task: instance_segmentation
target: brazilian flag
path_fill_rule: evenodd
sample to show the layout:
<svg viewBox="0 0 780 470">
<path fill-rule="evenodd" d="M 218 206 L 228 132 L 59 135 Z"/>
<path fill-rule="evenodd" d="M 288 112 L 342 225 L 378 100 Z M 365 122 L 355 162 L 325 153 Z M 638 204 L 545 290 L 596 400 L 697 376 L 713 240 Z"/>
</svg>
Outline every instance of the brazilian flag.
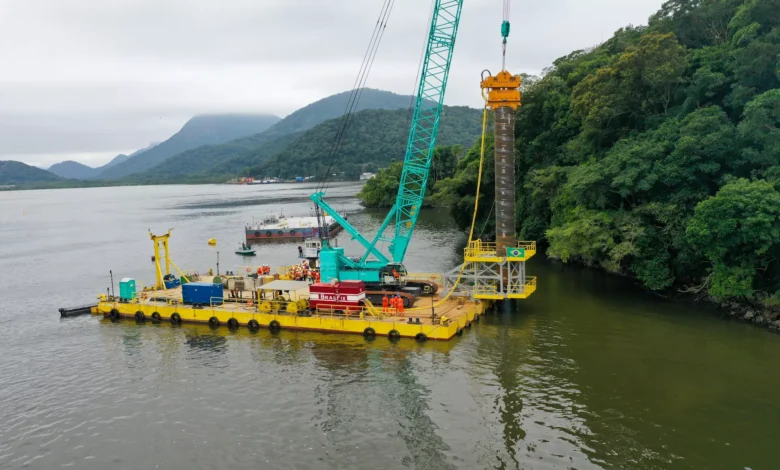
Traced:
<svg viewBox="0 0 780 470">
<path fill-rule="evenodd" d="M 524 258 L 525 256 L 525 249 L 523 248 L 511 247 L 507 247 L 507 257 L 510 258 Z"/>
</svg>

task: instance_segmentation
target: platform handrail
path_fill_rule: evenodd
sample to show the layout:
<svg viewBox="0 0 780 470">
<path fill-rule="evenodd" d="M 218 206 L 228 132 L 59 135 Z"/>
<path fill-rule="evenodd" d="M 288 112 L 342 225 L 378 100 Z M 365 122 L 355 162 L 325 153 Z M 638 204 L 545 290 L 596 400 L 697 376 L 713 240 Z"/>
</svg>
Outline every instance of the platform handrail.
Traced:
<svg viewBox="0 0 780 470">
<path fill-rule="evenodd" d="M 472 240 L 464 250 L 464 254 L 466 258 L 493 257 L 503 257 L 507 255 L 503 253 L 497 253 L 497 244 L 494 242 L 484 242 L 480 240 Z M 533 256 L 536 252 L 536 241 L 518 241 L 515 247 L 524 249 L 527 257 Z"/>
</svg>

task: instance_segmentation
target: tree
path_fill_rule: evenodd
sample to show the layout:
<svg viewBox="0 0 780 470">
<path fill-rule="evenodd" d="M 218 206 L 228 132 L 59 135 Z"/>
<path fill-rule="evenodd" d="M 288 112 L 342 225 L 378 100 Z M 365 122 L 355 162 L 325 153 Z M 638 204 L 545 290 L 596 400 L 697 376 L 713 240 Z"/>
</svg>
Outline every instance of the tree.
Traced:
<svg viewBox="0 0 780 470">
<path fill-rule="evenodd" d="M 714 196 L 703 201 L 696 206 L 695 213 L 688 224 L 687 233 L 692 245 L 711 262 L 711 294 L 717 297 L 751 296 L 757 288 L 763 287 L 755 279 L 760 271 L 765 271 L 780 257 L 780 192 L 769 182 L 738 179 L 726 185 Z M 768 280 L 773 290 L 778 288 L 778 278 Z"/>
</svg>

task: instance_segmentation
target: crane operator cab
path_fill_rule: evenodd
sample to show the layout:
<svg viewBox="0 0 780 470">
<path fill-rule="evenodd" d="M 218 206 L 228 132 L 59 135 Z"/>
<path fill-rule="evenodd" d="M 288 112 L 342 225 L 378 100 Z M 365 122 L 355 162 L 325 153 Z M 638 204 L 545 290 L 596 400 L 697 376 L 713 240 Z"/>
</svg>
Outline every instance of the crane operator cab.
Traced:
<svg viewBox="0 0 780 470">
<path fill-rule="evenodd" d="M 404 266 L 400 263 L 389 263 L 380 270 L 380 278 L 383 285 L 388 286 L 394 286 L 403 287 L 406 283 L 407 272 Z"/>
</svg>

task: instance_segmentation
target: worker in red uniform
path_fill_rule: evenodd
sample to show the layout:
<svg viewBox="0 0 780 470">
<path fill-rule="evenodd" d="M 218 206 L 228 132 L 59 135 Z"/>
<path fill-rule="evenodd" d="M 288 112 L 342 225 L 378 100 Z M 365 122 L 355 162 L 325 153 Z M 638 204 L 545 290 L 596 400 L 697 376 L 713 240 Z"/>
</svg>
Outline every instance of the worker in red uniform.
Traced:
<svg viewBox="0 0 780 470">
<path fill-rule="evenodd" d="M 382 300 L 383 312 L 384 313 L 388 313 L 388 310 L 389 300 L 386 294 L 385 294 Z"/>
</svg>

